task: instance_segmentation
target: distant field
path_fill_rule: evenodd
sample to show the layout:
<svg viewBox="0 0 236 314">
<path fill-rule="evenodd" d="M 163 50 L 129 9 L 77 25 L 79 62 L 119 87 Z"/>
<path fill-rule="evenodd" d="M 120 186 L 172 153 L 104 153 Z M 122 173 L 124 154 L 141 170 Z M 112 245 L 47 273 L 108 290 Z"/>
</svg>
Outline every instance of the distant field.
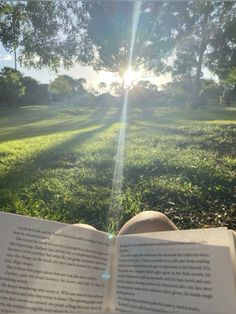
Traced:
<svg viewBox="0 0 236 314">
<path fill-rule="evenodd" d="M 119 129 L 119 121 L 120 109 L 114 106 L 80 107 L 56 105 L 52 106 L 32 106 L 16 108 L 0 108 L 0 210 L 71 223 L 80 222 L 89 223 L 102 230 L 108 230 L 107 220 Z M 224 225 L 236 229 L 236 199 L 235 195 L 236 145 L 236 108 L 191 110 L 187 109 L 173 109 L 133 107 L 129 109 L 125 160 L 124 165 L 124 185 L 122 198 L 123 208 L 120 219 L 120 224 L 142 210 L 155 209 L 164 212 L 181 228 L 216 226 Z"/>
</svg>

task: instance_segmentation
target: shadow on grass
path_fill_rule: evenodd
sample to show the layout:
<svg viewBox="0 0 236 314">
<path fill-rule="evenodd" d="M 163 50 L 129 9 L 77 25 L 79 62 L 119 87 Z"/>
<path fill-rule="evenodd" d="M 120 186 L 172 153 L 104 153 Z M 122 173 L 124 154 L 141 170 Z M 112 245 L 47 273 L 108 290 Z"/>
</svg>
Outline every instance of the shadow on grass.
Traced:
<svg viewBox="0 0 236 314">
<path fill-rule="evenodd" d="M 169 124 L 174 124 L 178 125 L 198 122 L 198 123 L 202 122 L 204 123 L 210 121 L 220 121 L 222 120 L 227 121 L 231 121 L 236 119 L 236 109 L 232 107 L 224 108 L 210 107 L 194 109 L 189 108 L 167 107 L 138 107 L 133 105 L 131 112 L 132 119 L 136 121 L 148 121 L 148 123 Z"/>
<path fill-rule="evenodd" d="M 73 153 L 70 153 L 71 147 L 80 145 L 95 135 L 97 135 L 107 129 L 113 124 L 120 121 L 120 107 L 99 106 L 90 116 L 87 121 L 79 124 L 76 122 L 72 123 L 66 122 L 68 123 L 63 122 L 46 128 L 42 127 L 32 128 L 33 131 L 26 135 L 29 137 L 37 136 L 60 132 L 67 130 L 80 130 L 83 128 L 95 127 L 95 129 L 72 135 L 70 139 L 67 139 L 58 145 L 52 147 L 40 153 L 33 159 L 26 159 L 22 165 L 18 166 L 14 166 L 0 178 L 0 188 L 10 188 L 19 189 L 26 183 L 28 184 L 34 180 L 34 173 L 37 173 L 37 168 L 44 169 L 52 169 L 59 166 L 58 164 L 61 158 L 62 157 L 73 164 L 77 158 L 77 154 Z M 27 136 L 18 131 L 18 135 L 12 134 L 14 140 Z M 100 127 L 96 127 L 98 123 L 103 126 Z M 9 136 L 7 138 L 9 141 Z"/>
<path fill-rule="evenodd" d="M 221 200 L 225 204 L 230 205 L 234 202 L 236 202 L 234 191 L 236 182 L 236 179 L 231 176 L 226 172 L 222 172 L 216 171 L 216 169 L 212 167 L 194 167 L 190 165 L 173 164 L 171 160 L 161 159 L 156 159 L 145 167 L 132 165 L 125 169 L 125 176 L 128 185 L 135 186 L 140 183 L 142 179 L 167 177 L 171 180 L 176 178 L 178 183 L 181 177 L 187 184 L 186 192 L 183 187 L 181 192 L 180 190 L 176 195 L 175 191 L 174 194 L 169 190 L 165 194 L 170 196 L 175 195 L 175 202 L 180 197 L 184 203 L 187 199 L 191 199 L 192 210 L 195 210 L 204 205 L 208 207 L 207 203 L 211 203 L 215 200 Z M 192 192 L 194 185 L 202 192 L 196 195 Z M 176 186 L 173 180 L 173 189 Z M 164 184 L 162 189 L 164 192 Z M 142 187 L 144 191 L 146 187 Z M 158 199 L 158 192 L 157 197 Z"/>
<path fill-rule="evenodd" d="M 106 215 L 109 205 L 108 205 L 112 180 L 112 176 L 106 176 L 106 180 L 103 183 L 103 174 L 108 166 L 112 170 L 114 166 L 112 160 L 103 165 L 100 165 L 101 169 L 96 169 L 98 177 L 94 179 L 86 176 L 81 180 L 79 173 L 84 170 L 79 168 L 76 164 L 79 154 L 71 152 L 71 147 L 83 144 L 108 128 L 109 124 L 100 127 L 94 130 L 88 131 L 81 134 L 73 135 L 70 139 L 39 154 L 32 160 L 25 160 L 24 164 L 19 167 L 13 167 L 10 171 L 0 178 L 1 204 L 1 209 L 37 217 L 62 221 L 70 223 L 81 221 L 92 224 L 101 229 L 105 220 L 106 222 Z M 70 187 L 72 183 L 70 194 L 73 198 L 65 200 L 63 196 Z M 70 178 L 71 172 L 69 171 L 73 166 L 74 172 L 74 179 Z M 95 205 L 100 200 L 97 198 L 102 198 L 102 205 Z M 99 166 L 94 164 L 91 166 L 96 168 Z M 60 171 L 53 172 L 53 168 Z M 85 166 L 89 169 L 89 165 Z M 52 170 L 48 173 L 47 170 Z"/>
<path fill-rule="evenodd" d="M 86 222 L 94 225 L 99 228 L 105 219 L 112 178 L 111 173 L 114 167 L 112 155 L 108 153 L 104 161 L 100 155 L 107 152 L 107 148 L 101 148 L 94 160 L 85 158 L 83 162 L 77 163 L 82 155 L 79 151 L 74 151 L 75 147 L 85 144 L 96 135 L 100 134 L 106 130 L 114 123 L 120 121 L 120 108 L 104 106 L 98 108 L 91 113 L 86 121 L 73 121 L 72 117 L 70 121 L 60 122 L 45 129 L 41 126 L 34 127 L 29 137 L 48 134 L 52 132 L 61 132 L 63 127 L 75 131 L 83 128 L 95 126 L 98 122 L 101 126 L 95 129 L 73 134 L 70 138 L 40 153 L 33 159 L 26 159 L 21 166 L 14 167 L 1 178 L 0 188 L 11 189 L 15 191 L 29 187 L 48 175 L 47 170 L 58 169 L 72 169 L 82 165 L 87 169 L 91 168 L 95 169 L 93 176 L 71 181 L 74 200 L 63 203 L 54 204 L 55 194 L 51 200 L 47 193 L 47 186 L 44 186 L 36 198 L 45 202 L 42 206 L 47 205 L 52 212 L 61 211 L 61 218 L 70 222 L 82 219 Z M 139 191 L 142 196 L 142 202 L 148 204 L 152 210 L 158 204 L 165 210 L 168 200 L 177 203 L 175 213 L 185 209 L 193 212 L 203 208 L 207 211 L 216 206 L 214 201 L 220 199 L 219 204 L 231 204 L 233 191 L 233 180 L 229 181 L 225 176 L 221 178 L 214 173 L 214 169 L 194 168 L 190 166 L 181 166 L 158 158 L 148 164 L 139 166 L 132 164 L 126 168 L 125 173 L 126 184 Z M 147 129 L 147 137 L 151 132 L 155 135 L 152 145 L 158 145 L 155 139 L 159 137 L 164 143 L 166 135 L 171 137 L 176 135 L 182 135 L 184 141 L 189 139 L 207 135 L 193 129 L 191 135 L 187 128 L 174 127 L 166 122 L 159 125 L 156 119 L 148 112 L 146 116 L 152 118 L 151 123 L 146 125 L 141 125 L 142 131 Z M 200 194 L 195 194 L 188 190 L 181 190 L 175 191 L 167 186 L 162 186 L 149 184 L 152 177 L 177 176 L 182 176 L 184 182 L 190 182 L 201 190 Z M 84 188 L 84 192 L 77 191 L 76 182 L 79 188 Z M 140 124 L 133 121 L 134 126 L 140 128 Z M 185 149 L 192 144 L 186 142 L 186 146 L 181 147 Z M 216 185 L 223 191 L 213 190 Z M 141 177 L 148 181 L 142 185 Z M 41 217 L 48 218 L 48 216 L 40 212 Z M 135 137 L 137 131 L 130 128 Z M 37 185 L 33 193 L 38 194 Z M 67 172 L 62 175 L 66 181 Z M 180 146 L 182 140 L 175 144 Z M 80 203 L 76 201 L 84 197 Z M 51 193 L 57 194 L 54 189 Z M 172 118 L 174 122 L 174 116 L 172 112 Z M 73 214 L 67 213 L 71 210 Z M 23 132 L 20 136 L 24 137 Z M 180 133 L 176 134 L 179 129 Z"/>
<path fill-rule="evenodd" d="M 90 114 L 86 120 L 78 122 L 76 117 L 70 119 L 74 122 L 66 121 L 60 122 L 54 125 L 48 125 L 46 128 L 42 125 L 39 126 L 33 125 L 30 132 L 19 129 L 17 133 L 12 132 L 10 137 L 5 135 L 8 141 L 12 135 L 13 140 L 30 137 L 43 135 L 65 131 L 75 131 L 71 134 L 67 134 L 67 139 L 42 151 L 36 155 L 24 160 L 22 164 L 13 166 L 0 177 L 0 187 L 3 197 L 0 197 L 1 209 L 18 213 L 67 222 L 83 221 L 94 225 L 101 228 L 106 220 L 107 211 L 109 207 L 110 193 L 112 183 L 116 140 L 110 146 L 109 135 L 114 133 L 108 133 L 108 140 L 105 132 L 104 142 L 101 134 L 110 128 L 113 130 L 113 124 L 120 123 L 121 106 L 100 106 L 90 111 Z M 64 201 L 63 196 L 68 188 L 71 199 Z M 93 139 L 94 135 L 99 138 L 99 142 Z M 78 151 L 85 146 L 86 152 Z M 87 147 L 89 156 L 86 157 Z M 110 147 L 104 148 L 107 144 Z"/>
<path fill-rule="evenodd" d="M 33 179 L 35 170 L 36 172 L 39 165 L 45 169 L 50 157 L 53 156 L 55 151 L 62 149 L 66 150 L 69 146 L 76 141 L 82 142 L 90 137 L 101 128 L 96 129 L 91 131 L 91 130 L 81 134 L 76 134 L 72 136 L 70 140 L 67 139 L 60 144 L 55 146 L 53 146 L 49 149 L 43 151 L 33 158 L 26 158 L 23 164 L 14 166 L 7 172 L 2 176 L 0 178 L 0 188 L 12 188 L 17 189 L 21 187 L 24 183 L 28 181 L 28 178 Z"/>
<path fill-rule="evenodd" d="M 58 167 L 61 157 L 73 163 L 77 157 L 76 155 L 70 152 L 71 147 L 75 145 L 79 145 L 108 128 L 114 123 L 119 122 L 119 108 L 114 108 L 117 110 L 111 114 L 108 107 L 102 108 L 100 107 L 92 113 L 88 120 L 78 125 L 78 122 L 71 123 L 67 122 L 63 122 L 44 128 L 43 126 L 37 127 L 27 128 L 27 136 L 24 130 L 22 131 L 19 129 L 17 133 L 12 133 L 11 136 L 5 135 L 7 140 L 10 140 L 12 135 L 12 140 L 21 139 L 21 138 L 37 136 L 60 132 L 68 130 L 77 130 L 79 134 L 76 132 L 70 139 L 66 139 L 59 144 L 43 151 L 37 155 L 25 160 L 21 165 L 12 166 L 10 170 L 3 174 L 0 178 L 0 188 L 11 188 L 18 189 L 30 178 L 32 179 L 34 176 L 33 172 L 37 172 L 36 170 L 39 164 L 42 169 Z M 94 127 L 95 129 L 83 132 L 83 129 L 92 128 Z M 0 157 L 7 157 L 5 151 Z M 103 126 L 99 127 L 95 127 L 98 123 Z M 4 139 L 4 135 L 0 137 Z"/>
<path fill-rule="evenodd" d="M 89 113 L 87 119 L 85 119 L 85 113 L 73 114 L 73 109 L 69 116 L 55 118 L 56 113 L 61 113 L 56 111 L 54 117 L 53 117 L 50 112 L 49 117 L 45 115 L 39 119 L 34 120 L 27 124 L 24 119 L 23 124 L 20 118 L 18 123 L 16 122 L 13 127 L 7 128 L 2 128 L 0 136 L 0 141 L 8 141 L 29 138 L 33 137 L 58 133 L 68 131 L 74 131 L 78 130 L 82 128 L 91 127 L 96 124 L 106 124 L 112 122 L 118 122 L 120 117 L 120 106 L 115 107 L 105 105 L 107 106 L 98 106 L 90 111 L 93 111 Z M 40 121 L 40 126 L 35 122 Z M 64 120 L 58 122 L 56 120 Z M 50 115 L 52 119 L 50 121 Z"/>
<path fill-rule="evenodd" d="M 224 156 L 231 157 L 236 155 L 236 126 L 233 121 L 235 113 L 222 110 L 217 110 L 213 112 L 188 112 L 184 115 L 167 111 L 165 117 L 162 116 L 163 112 L 148 110 L 144 111 L 140 109 L 138 113 L 132 116 L 129 138 L 130 144 L 135 147 L 139 146 L 140 152 L 149 149 L 154 159 L 147 163 L 137 162 L 128 164 L 125 169 L 125 188 L 133 190 L 144 209 L 157 209 L 166 213 L 169 207 L 170 218 L 175 219 L 179 226 L 192 227 L 198 227 L 208 223 L 213 226 L 221 226 L 226 225 L 231 228 L 236 226 L 235 213 L 235 206 L 236 200 L 234 191 L 236 180 L 233 176 L 233 165 L 224 161 Z M 206 160 L 199 161 L 196 166 L 191 164 L 192 157 L 196 153 L 205 156 Z M 184 121 L 183 116 L 190 118 Z M 206 122 L 214 120 L 212 124 Z M 143 137 L 147 138 L 145 143 Z M 186 153 L 186 162 L 184 159 Z M 183 217 L 184 221 L 180 221 Z M 137 153 L 136 158 L 139 158 Z"/>
<path fill-rule="evenodd" d="M 167 124 L 166 126 L 160 125 L 155 126 L 147 124 L 140 124 L 138 121 L 133 124 L 136 129 L 130 132 L 136 133 L 138 129 L 145 130 L 149 133 L 153 133 L 156 137 L 155 141 L 152 146 L 157 146 L 162 143 L 166 143 L 167 141 L 174 147 L 178 149 L 185 149 L 193 147 L 207 151 L 211 152 L 220 156 L 236 156 L 236 125 L 231 123 L 227 124 L 217 124 L 217 126 L 211 125 L 210 126 L 198 125 L 195 129 L 191 127 L 186 126 L 180 127 L 174 127 Z M 182 138 L 178 138 L 178 136 L 182 136 Z"/>
</svg>

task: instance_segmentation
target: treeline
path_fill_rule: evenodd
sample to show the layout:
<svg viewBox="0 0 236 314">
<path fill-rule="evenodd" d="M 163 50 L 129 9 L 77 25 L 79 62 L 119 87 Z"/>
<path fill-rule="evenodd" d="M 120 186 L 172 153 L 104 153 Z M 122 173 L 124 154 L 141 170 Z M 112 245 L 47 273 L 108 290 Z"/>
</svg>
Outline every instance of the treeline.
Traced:
<svg viewBox="0 0 236 314">
<path fill-rule="evenodd" d="M 156 85 L 153 84 L 148 81 L 139 81 L 136 85 L 132 87 L 129 93 L 129 98 L 131 102 L 141 106 L 172 106 L 176 107 L 188 106 L 192 106 L 192 101 L 194 93 L 194 80 L 189 78 L 187 79 L 182 77 L 180 78 L 175 78 L 171 81 L 162 86 L 160 90 L 158 90 Z M 222 83 L 218 83 L 212 79 L 207 79 L 201 78 L 199 86 L 199 90 L 198 107 L 211 106 L 230 106 L 236 104 L 236 85 L 225 85 Z"/>
<path fill-rule="evenodd" d="M 236 85 L 226 85 L 222 83 L 218 83 L 212 79 L 204 79 L 202 78 L 199 83 L 198 102 L 198 107 L 202 107 L 212 105 L 231 106 L 236 104 Z M 163 90 L 159 93 L 158 102 L 160 104 L 168 106 L 181 106 L 192 105 L 192 101 L 194 93 L 194 80 L 182 78 L 183 79 L 175 79 L 171 82 L 168 83 L 163 86 Z"/>
<path fill-rule="evenodd" d="M 4 67 L 0 73 L 0 104 L 5 105 L 14 106 L 20 104 L 36 104 L 40 102 L 43 103 L 44 101 L 47 102 L 49 98 L 48 87 L 47 89 L 47 84 L 39 84 L 36 80 L 31 77 L 23 76 L 20 72 L 8 67 Z"/>
<path fill-rule="evenodd" d="M 75 79 L 68 75 L 59 75 L 49 84 L 42 84 L 33 78 L 28 76 L 24 76 L 18 71 L 8 67 L 4 67 L 0 73 L 0 105 L 8 105 L 6 106 L 58 103 L 62 103 L 80 105 L 92 104 L 109 105 L 109 101 L 117 101 L 122 100 L 124 90 L 121 83 L 116 81 L 108 85 L 103 82 L 99 83 L 97 89 L 88 89 L 84 78 Z M 190 79 L 176 79 L 162 86 L 161 90 L 154 84 L 147 80 L 142 80 L 129 87 L 129 101 L 133 104 L 143 106 L 182 106 L 191 105 L 194 91 L 194 82 Z M 199 102 L 201 106 L 214 105 L 225 105 L 229 106 L 235 104 L 236 94 L 236 85 L 227 85 L 221 84 L 211 79 L 200 79 Z"/>
<path fill-rule="evenodd" d="M 167 101 L 163 91 L 160 95 L 165 103 L 175 97 L 179 103 L 188 103 L 191 94 L 191 104 L 195 107 L 200 106 L 211 98 L 220 98 L 221 103 L 230 104 L 235 96 L 236 76 L 236 3 L 232 1 L 64 1 L 54 0 L 50 1 L 1 1 L 0 8 L 0 42 L 6 50 L 16 56 L 15 63 L 19 62 L 24 66 L 38 68 L 46 67 L 56 71 L 62 64 L 66 69 L 78 63 L 86 66 L 90 66 L 97 71 L 102 70 L 116 73 L 122 79 L 125 72 L 131 64 L 135 71 L 149 71 L 157 75 L 171 73 L 174 80 L 163 89 L 168 97 Z M 216 77 L 220 84 L 210 80 L 203 80 L 203 75 L 206 70 Z M 74 86 L 68 93 L 78 92 Z M 134 17 L 138 28 L 134 31 Z M 131 38 L 133 45 L 131 49 Z"/>
<path fill-rule="evenodd" d="M 4 67 L 0 73 L 0 105 L 14 106 L 24 104 L 24 105 L 41 104 L 46 104 L 50 102 L 62 102 L 66 100 L 70 100 L 90 94 L 85 86 L 86 80 L 82 78 L 78 79 L 75 79 L 67 75 L 60 75 L 54 80 L 49 84 L 42 84 L 33 78 L 29 76 L 24 76 L 21 72 L 16 70 L 9 67 Z"/>
</svg>

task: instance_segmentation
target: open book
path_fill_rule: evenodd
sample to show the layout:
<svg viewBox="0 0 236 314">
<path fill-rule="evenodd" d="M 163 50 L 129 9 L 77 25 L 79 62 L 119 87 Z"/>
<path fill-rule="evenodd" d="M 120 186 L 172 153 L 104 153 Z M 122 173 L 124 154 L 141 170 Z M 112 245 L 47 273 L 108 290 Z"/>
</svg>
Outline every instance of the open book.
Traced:
<svg viewBox="0 0 236 314">
<path fill-rule="evenodd" d="M 105 233 L 59 223 L 5 213 L 0 213 L 0 313 L 124 313 L 191 313 L 234 314 L 236 309 L 235 269 L 236 267 L 234 233 L 224 228 L 161 232 L 114 237 Z"/>
</svg>

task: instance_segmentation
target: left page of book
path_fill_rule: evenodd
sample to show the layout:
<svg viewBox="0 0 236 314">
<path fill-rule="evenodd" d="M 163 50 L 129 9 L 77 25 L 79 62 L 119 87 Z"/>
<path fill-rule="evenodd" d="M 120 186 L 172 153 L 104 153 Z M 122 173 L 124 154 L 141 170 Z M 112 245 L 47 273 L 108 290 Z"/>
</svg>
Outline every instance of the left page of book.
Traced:
<svg viewBox="0 0 236 314">
<path fill-rule="evenodd" d="M 108 290 L 110 257 L 109 250 L 109 236 L 104 233 L 60 223 L 0 212 L 0 313 L 33 313 L 37 312 L 50 313 L 98 312 L 105 310 L 105 296 Z"/>
</svg>

